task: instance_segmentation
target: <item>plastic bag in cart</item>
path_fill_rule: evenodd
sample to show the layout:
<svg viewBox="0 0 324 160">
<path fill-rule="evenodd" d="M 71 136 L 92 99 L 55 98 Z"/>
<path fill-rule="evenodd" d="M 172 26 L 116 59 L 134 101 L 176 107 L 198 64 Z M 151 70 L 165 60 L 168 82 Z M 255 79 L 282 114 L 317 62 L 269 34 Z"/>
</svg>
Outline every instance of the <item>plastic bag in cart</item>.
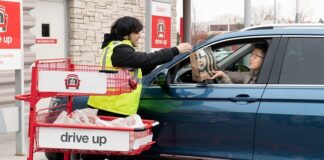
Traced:
<svg viewBox="0 0 324 160">
<path fill-rule="evenodd" d="M 136 128 L 143 128 L 144 124 L 140 116 L 136 114 L 128 116 L 129 117 L 123 118 L 117 118 L 111 121 L 105 121 L 100 119 L 97 115 L 98 110 L 97 109 L 85 108 L 87 109 L 76 110 L 71 113 L 71 115 L 68 115 L 66 111 L 62 111 L 57 118 L 54 123 L 55 124 L 81 124 L 85 125 L 106 126 L 123 127 Z"/>
<path fill-rule="evenodd" d="M 142 121 L 140 116 L 136 114 L 132 115 L 131 115 L 125 118 L 118 118 L 114 120 L 110 121 L 110 125 L 111 124 L 116 127 L 123 127 L 138 128 L 142 128 L 144 127 L 144 123 Z"/>
</svg>

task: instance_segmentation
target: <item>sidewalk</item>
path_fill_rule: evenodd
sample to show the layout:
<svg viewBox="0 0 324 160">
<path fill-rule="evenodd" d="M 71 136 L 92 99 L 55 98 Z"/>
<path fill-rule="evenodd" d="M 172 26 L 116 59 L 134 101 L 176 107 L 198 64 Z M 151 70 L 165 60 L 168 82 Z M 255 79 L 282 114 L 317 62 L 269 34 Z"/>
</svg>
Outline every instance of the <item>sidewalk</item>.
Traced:
<svg viewBox="0 0 324 160">
<path fill-rule="evenodd" d="M 15 133 L 10 133 L 6 134 L 0 134 L 0 160 L 27 160 L 27 157 L 28 151 L 26 146 L 26 155 L 24 156 L 15 156 L 16 150 L 16 148 Z M 34 154 L 34 160 L 47 160 L 44 154 L 45 153 L 39 152 Z M 26 144 L 27 143 L 28 141 L 26 140 Z"/>
</svg>

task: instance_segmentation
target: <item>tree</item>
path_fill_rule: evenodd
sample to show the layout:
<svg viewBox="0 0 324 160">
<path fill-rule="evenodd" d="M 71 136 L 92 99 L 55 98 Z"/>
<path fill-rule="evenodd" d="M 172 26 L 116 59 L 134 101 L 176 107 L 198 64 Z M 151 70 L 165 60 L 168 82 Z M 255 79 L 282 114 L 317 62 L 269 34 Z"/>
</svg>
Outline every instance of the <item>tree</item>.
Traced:
<svg viewBox="0 0 324 160">
<path fill-rule="evenodd" d="M 197 21 L 196 8 L 196 4 L 193 3 L 193 0 L 192 3 L 192 24 L 191 22 L 192 26 L 192 34 L 195 35 L 198 33 L 198 26 Z"/>
<path fill-rule="evenodd" d="M 223 14 L 217 17 L 219 21 L 225 24 L 227 23 L 230 24 L 243 23 L 243 17 L 237 14 L 227 13 L 228 14 Z"/>
<path fill-rule="evenodd" d="M 274 8 L 270 7 L 261 6 L 257 8 L 255 7 L 252 8 L 252 15 L 253 23 L 251 24 L 257 25 L 271 22 L 272 23 L 274 18 L 273 15 L 273 9 Z"/>
<path fill-rule="evenodd" d="M 313 15 L 313 13 L 311 9 L 310 8 L 306 9 L 308 8 L 303 8 L 300 14 L 301 18 L 300 16 L 300 22 L 302 23 L 306 23 L 311 22 L 311 19 L 310 19 Z"/>
<path fill-rule="evenodd" d="M 192 42 L 191 43 L 195 45 L 196 44 L 198 44 L 203 41 L 207 39 L 208 39 L 208 34 L 206 32 L 202 31 L 203 32 L 200 32 L 191 36 L 193 37 L 191 38 Z"/>
<path fill-rule="evenodd" d="M 319 23 L 324 23 L 323 19 L 321 17 L 318 22 Z"/>
<path fill-rule="evenodd" d="M 300 16 L 299 19 L 299 23 L 308 23 L 312 21 L 311 19 L 313 15 L 313 11 L 312 13 L 313 10 L 311 6 L 310 7 L 310 2 L 308 1 L 302 1 L 304 2 L 301 9 L 299 14 L 298 15 L 297 13 L 297 2 L 296 0 L 296 5 L 293 7 L 295 7 L 296 15 L 296 22 L 297 20 L 297 16 L 299 15 Z"/>
<path fill-rule="evenodd" d="M 238 28 L 238 30 L 240 30 L 244 28 L 244 23 L 240 22 L 242 23 L 236 23 Z"/>
</svg>

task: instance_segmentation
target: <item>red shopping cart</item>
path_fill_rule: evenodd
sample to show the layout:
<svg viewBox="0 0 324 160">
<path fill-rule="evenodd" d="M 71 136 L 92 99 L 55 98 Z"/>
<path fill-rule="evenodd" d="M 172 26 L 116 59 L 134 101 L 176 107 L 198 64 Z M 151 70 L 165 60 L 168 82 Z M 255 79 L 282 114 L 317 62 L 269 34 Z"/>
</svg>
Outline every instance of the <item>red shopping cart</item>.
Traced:
<svg viewBox="0 0 324 160">
<path fill-rule="evenodd" d="M 116 95 L 130 92 L 137 87 L 134 84 L 134 77 L 127 69 L 105 68 L 98 66 L 73 64 L 70 59 L 49 59 L 45 60 L 37 60 L 32 70 L 31 93 L 15 96 L 16 99 L 30 102 L 29 127 L 29 154 L 27 160 L 33 160 L 33 154 L 36 152 L 64 152 L 64 160 L 69 160 L 71 153 L 106 154 L 121 155 L 134 155 L 139 154 L 143 151 L 150 149 L 155 142 L 151 140 L 153 136 L 151 129 L 158 124 L 158 121 L 148 120 L 143 120 L 144 127 L 139 128 L 119 127 L 95 126 L 71 124 L 59 124 L 53 123 L 62 112 L 66 111 L 68 114 L 72 112 L 72 102 L 74 96 L 93 95 Z M 36 105 L 39 100 L 43 98 L 54 97 L 59 96 L 67 96 L 68 100 L 66 104 L 62 104 L 49 108 L 37 108 Z M 100 119 L 110 121 L 119 117 L 100 116 Z"/>
</svg>

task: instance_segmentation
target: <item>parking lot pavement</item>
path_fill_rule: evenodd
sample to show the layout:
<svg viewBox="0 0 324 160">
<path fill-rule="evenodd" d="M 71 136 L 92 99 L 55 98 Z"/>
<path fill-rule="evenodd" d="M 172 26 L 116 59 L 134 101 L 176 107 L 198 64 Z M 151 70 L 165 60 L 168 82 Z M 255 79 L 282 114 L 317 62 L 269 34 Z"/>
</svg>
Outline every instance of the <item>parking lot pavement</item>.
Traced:
<svg viewBox="0 0 324 160">
<path fill-rule="evenodd" d="M 26 156 L 15 156 L 16 150 L 16 142 L 15 133 L 9 133 L 7 134 L 0 134 L 0 160 L 26 160 L 27 158 L 27 154 L 28 150 L 26 150 Z M 34 154 L 34 160 L 47 160 L 45 157 L 44 153 L 39 152 Z M 27 141 L 26 142 L 27 144 Z"/>
</svg>

